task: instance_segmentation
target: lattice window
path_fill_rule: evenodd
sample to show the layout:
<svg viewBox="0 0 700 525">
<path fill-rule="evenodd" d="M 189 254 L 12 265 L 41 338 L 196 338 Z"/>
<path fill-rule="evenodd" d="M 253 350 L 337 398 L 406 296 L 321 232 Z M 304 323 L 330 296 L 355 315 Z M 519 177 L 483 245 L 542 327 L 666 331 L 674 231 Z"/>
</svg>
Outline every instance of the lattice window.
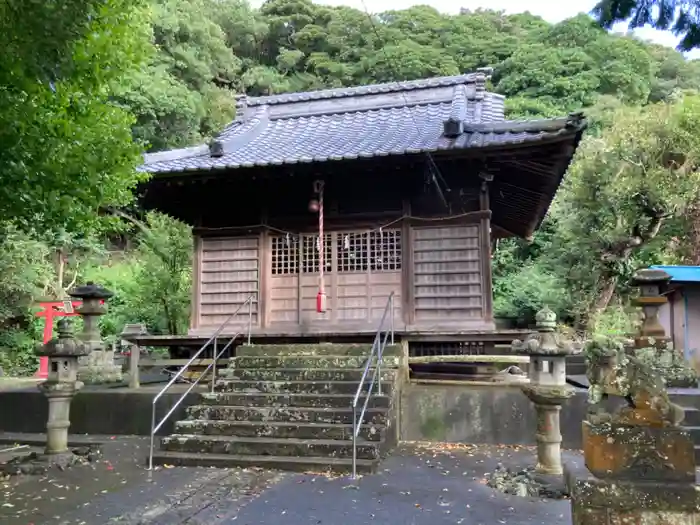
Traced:
<svg viewBox="0 0 700 525">
<path fill-rule="evenodd" d="M 370 259 L 372 271 L 393 271 L 401 269 L 401 230 L 381 230 L 369 232 L 369 241 L 371 253 Z"/>
<path fill-rule="evenodd" d="M 276 275 L 295 274 L 299 272 L 299 240 L 297 236 L 288 235 L 286 236 L 276 236 L 271 238 L 272 244 L 272 274 Z"/>
<path fill-rule="evenodd" d="M 364 231 L 363 233 L 339 233 L 337 240 L 337 267 L 339 272 L 345 272 L 366 271 L 368 266 L 368 261 L 369 257 L 367 240 L 369 235 Z"/>
<path fill-rule="evenodd" d="M 393 271 L 401 269 L 401 230 L 389 230 L 387 231 L 355 232 L 351 233 L 338 233 L 337 242 L 338 271 L 345 272 L 367 271 L 369 266 L 370 271 Z"/>
<path fill-rule="evenodd" d="M 319 248 L 319 235 L 302 235 L 302 255 L 301 268 L 303 273 L 319 273 L 319 268 L 320 251 Z M 332 256 L 331 235 L 327 233 L 324 237 L 324 271 L 329 273 L 332 269 Z"/>
<path fill-rule="evenodd" d="M 483 343 L 479 342 L 424 342 L 411 342 L 409 345 L 409 356 L 413 357 L 436 356 L 454 356 L 477 355 L 486 355 L 486 350 Z"/>
</svg>

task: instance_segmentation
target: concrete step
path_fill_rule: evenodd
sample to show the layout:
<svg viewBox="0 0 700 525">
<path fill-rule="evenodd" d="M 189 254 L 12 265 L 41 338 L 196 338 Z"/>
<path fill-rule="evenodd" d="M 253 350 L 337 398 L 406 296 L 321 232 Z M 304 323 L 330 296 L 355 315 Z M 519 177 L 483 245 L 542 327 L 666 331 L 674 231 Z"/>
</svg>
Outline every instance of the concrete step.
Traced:
<svg viewBox="0 0 700 525">
<path fill-rule="evenodd" d="M 308 407 L 259 407 L 208 405 L 195 405 L 187 408 L 188 419 L 206 419 L 214 421 L 251 421 L 335 423 L 351 424 L 353 420 L 352 408 L 348 407 L 344 408 Z M 376 424 L 385 424 L 387 416 L 388 409 L 382 408 L 368 408 L 364 417 L 365 422 Z"/>
<path fill-rule="evenodd" d="M 236 356 L 321 356 L 325 355 L 344 356 L 369 356 L 372 346 L 371 344 L 347 344 L 329 343 L 309 344 L 297 343 L 295 344 L 274 344 L 252 345 L 241 345 L 236 350 Z M 401 355 L 401 345 L 387 345 L 384 350 L 384 356 L 397 356 Z"/>
<path fill-rule="evenodd" d="M 264 368 L 259 369 L 249 368 L 230 368 L 221 371 L 220 377 L 232 379 L 249 380 L 292 381 L 355 381 L 359 383 L 365 370 L 364 368 L 343 368 L 337 369 L 333 368 L 321 369 L 311 368 L 276 369 Z M 379 371 L 383 380 L 393 380 L 396 374 L 395 370 L 384 368 Z M 369 381 L 373 376 L 375 369 L 370 369 L 365 380 Z"/>
<path fill-rule="evenodd" d="M 291 422 L 245 421 L 217 421 L 196 419 L 179 421 L 175 426 L 175 433 L 182 434 L 215 435 L 245 437 L 261 437 L 311 439 L 352 440 L 352 424 Z M 379 425 L 365 424 L 360 427 L 358 438 L 370 441 L 379 441 L 383 435 L 385 427 Z"/>
<path fill-rule="evenodd" d="M 352 441 L 348 440 L 305 439 L 289 438 L 246 437 L 177 434 L 161 439 L 161 447 L 164 451 L 209 454 L 225 454 L 255 456 L 290 456 L 297 457 L 352 458 Z M 357 459 L 376 460 L 380 458 L 380 449 L 378 443 L 363 441 L 357 443 Z"/>
<path fill-rule="evenodd" d="M 351 459 L 331 457 L 304 457 L 243 455 L 221 454 L 207 454 L 165 451 L 155 451 L 153 459 L 155 465 L 170 465 L 186 467 L 215 467 L 220 468 L 253 467 L 299 472 L 322 472 L 347 473 L 351 472 L 352 464 Z M 357 472 L 362 473 L 374 473 L 377 469 L 380 460 L 369 460 L 357 459 Z"/>
<path fill-rule="evenodd" d="M 358 381 L 248 381 L 224 379 L 218 379 L 214 388 L 217 392 L 256 393 L 273 393 L 277 394 L 292 393 L 317 394 L 355 394 L 358 388 Z M 393 384 L 382 382 L 382 393 L 388 393 L 392 391 Z M 367 382 L 362 390 L 366 392 L 369 385 Z M 376 393 L 376 386 L 373 392 Z"/>
<path fill-rule="evenodd" d="M 244 368 L 259 369 L 264 368 L 287 369 L 304 369 L 313 368 L 317 369 L 360 368 L 364 368 L 368 357 L 348 355 L 350 356 L 242 356 L 231 359 L 229 363 L 229 368 L 234 368 L 239 369 Z M 384 356 L 381 363 L 386 366 L 398 366 L 398 357 Z"/>
<path fill-rule="evenodd" d="M 238 393 L 216 392 L 212 394 L 208 393 L 201 395 L 201 404 L 255 407 L 260 406 L 313 407 L 336 407 L 343 408 L 350 407 L 355 394 L 303 393 Z M 368 408 L 389 408 L 391 398 L 386 395 L 379 396 L 374 392 L 369 401 Z M 359 401 L 360 405 L 364 405 L 365 396 L 360 396 Z"/>
</svg>

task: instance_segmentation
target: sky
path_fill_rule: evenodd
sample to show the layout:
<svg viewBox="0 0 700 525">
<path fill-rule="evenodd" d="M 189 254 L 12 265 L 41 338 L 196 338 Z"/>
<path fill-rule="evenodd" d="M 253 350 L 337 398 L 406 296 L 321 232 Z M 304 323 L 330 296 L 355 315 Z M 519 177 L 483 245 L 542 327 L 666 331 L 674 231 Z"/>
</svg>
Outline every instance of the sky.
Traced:
<svg viewBox="0 0 700 525">
<path fill-rule="evenodd" d="M 503 10 L 508 13 L 517 13 L 527 11 L 540 16 L 550 22 L 555 23 L 575 15 L 581 12 L 589 12 L 597 2 L 596 0 L 462 0 L 363 0 L 347 0 L 313 0 L 317 3 L 329 5 L 345 5 L 363 10 L 365 4 L 370 11 L 375 13 L 390 10 L 404 9 L 418 4 L 429 5 L 442 12 L 451 14 L 459 12 L 460 8 L 473 9 L 486 9 Z M 679 39 L 669 32 L 660 31 L 649 28 L 642 28 L 634 32 L 637 36 L 643 39 L 651 40 L 659 44 L 675 47 Z M 614 29 L 624 32 L 626 27 L 623 23 Z M 263 0 L 253 0 L 252 5 L 257 6 L 261 4 Z M 700 58 L 700 52 L 694 52 L 690 54 L 694 58 Z"/>
</svg>

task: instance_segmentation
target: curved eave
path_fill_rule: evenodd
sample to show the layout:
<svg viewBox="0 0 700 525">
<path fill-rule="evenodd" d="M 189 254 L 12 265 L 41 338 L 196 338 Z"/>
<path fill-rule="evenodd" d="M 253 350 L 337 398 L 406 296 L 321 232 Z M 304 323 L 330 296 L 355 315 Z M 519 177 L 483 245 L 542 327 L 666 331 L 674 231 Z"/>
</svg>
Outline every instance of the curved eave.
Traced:
<svg viewBox="0 0 700 525">
<path fill-rule="evenodd" d="M 258 168 L 341 161 L 424 154 L 436 154 L 448 156 L 452 153 L 461 155 L 468 151 L 475 154 L 529 147 L 555 142 L 570 140 L 577 146 L 583 131 L 586 127 L 585 123 L 575 129 L 565 128 L 555 131 L 548 131 L 511 133 L 507 132 L 495 133 L 464 133 L 456 138 L 443 140 L 434 148 L 407 148 L 384 152 L 306 157 L 302 156 L 298 157 L 228 164 L 212 163 L 208 166 L 187 166 L 180 168 L 162 168 L 158 166 L 159 162 L 145 164 L 139 167 L 139 171 L 150 173 L 155 176 L 164 176 L 182 174 L 210 173 L 214 171 L 235 171 L 248 168 Z M 193 157 L 186 155 L 195 152 L 199 153 L 203 151 L 201 146 L 166 152 L 178 160 L 184 161 Z M 185 156 L 176 157 L 181 151 Z M 169 158 L 166 162 L 172 162 Z"/>
</svg>

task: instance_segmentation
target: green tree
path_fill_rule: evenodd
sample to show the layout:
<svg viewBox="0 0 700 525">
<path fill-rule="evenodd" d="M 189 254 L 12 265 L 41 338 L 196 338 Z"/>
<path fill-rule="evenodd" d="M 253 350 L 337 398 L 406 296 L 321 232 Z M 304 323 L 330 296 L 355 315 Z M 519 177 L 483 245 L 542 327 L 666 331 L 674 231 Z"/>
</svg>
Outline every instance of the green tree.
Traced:
<svg viewBox="0 0 700 525">
<path fill-rule="evenodd" d="M 696 169 L 700 158 L 700 96 L 685 96 L 670 104 L 656 104 L 641 108 L 622 107 L 614 112 L 611 127 L 599 137 L 590 137 L 581 148 L 552 214 L 559 219 L 560 226 L 553 242 L 558 251 L 557 264 L 565 272 L 569 290 L 579 292 L 582 298 L 588 297 L 588 309 L 594 312 L 604 309 L 609 303 L 622 279 L 630 276 L 637 267 L 656 262 L 669 255 L 669 239 L 677 224 L 697 201 L 700 190 L 700 172 Z"/>
<path fill-rule="evenodd" d="M 687 51 L 700 46 L 700 12 L 697 0 L 600 0 L 592 12 L 602 27 L 609 29 L 617 22 L 627 22 L 630 30 L 648 25 L 658 30 L 671 30 L 675 34 L 682 37 L 677 48 L 683 51 Z"/>
<path fill-rule="evenodd" d="M 148 12 L 143 3 L 134 0 L 54 2 L 8 0 L 0 5 L 0 47 L 4 50 L 0 62 L 0 173 L 3 183 L 0 189 L 0 218 L 14 221 L 26 228 L 32 227 L 47 230 L 56 225 L 75 231 L 93 228 L 99 221 L 98 211 L 102 206 L 123 205 L 132 200 L 132 188 L 143 177 L 134 170 L 139 161 L 140 148 L 131 135 L 132 117 L 128 112 L 110 103 L 109 96 L 124 76 L 139 68 L 151 50 Z"/>
</svg>

